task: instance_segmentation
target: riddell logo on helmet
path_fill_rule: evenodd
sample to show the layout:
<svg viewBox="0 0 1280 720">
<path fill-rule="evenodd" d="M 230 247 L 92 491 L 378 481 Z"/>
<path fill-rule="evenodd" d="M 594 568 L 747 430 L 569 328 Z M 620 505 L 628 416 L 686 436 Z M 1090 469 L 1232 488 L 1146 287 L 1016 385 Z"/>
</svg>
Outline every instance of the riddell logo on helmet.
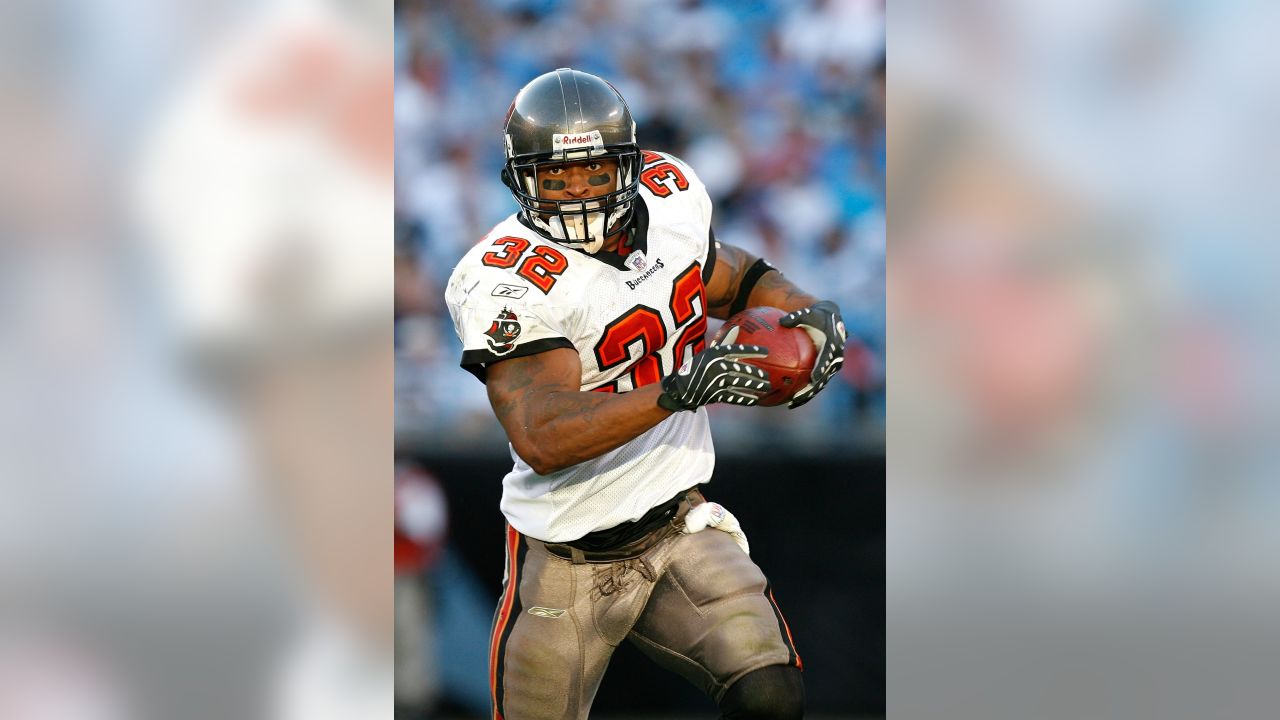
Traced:
<svg viewBox="0 0 1280 720">
<path fill-rule="evenodd" d="M 561 143 L 566 146 L 574 146 L 591 143 L 599 137 L 598 133 L 593 134 L 569 135 L 561 137 Z"/>
<path fill-rule="evenodd" d="M 552 137 L 553 152 L 561 152 L 567 150 L 581 148 L 604 148 L 603 138 L 598 130 L 593 130 L 589 132 L 569 134 L 554 133 Z"/>
</svg>

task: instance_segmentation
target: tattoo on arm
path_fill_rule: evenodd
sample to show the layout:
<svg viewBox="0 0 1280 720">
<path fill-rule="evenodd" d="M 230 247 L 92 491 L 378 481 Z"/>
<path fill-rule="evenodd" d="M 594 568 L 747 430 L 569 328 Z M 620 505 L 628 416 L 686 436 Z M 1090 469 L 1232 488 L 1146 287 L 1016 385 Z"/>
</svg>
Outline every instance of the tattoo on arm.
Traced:
<svg viewBox="0 0 1280 720">
<path fill-rule="evenodd" d="M 491 403 L 498 418 L 505 425 L 508 419 L 518 422 L 522 419 L 516 417 L 516 413 L 528 391 L 535 381 L 534 371 L 538 366 L 526 362 L 506 361 L 499 372 L 494 372 L 491 367 L 486 383 L 486 387 Z"/>
<path fill-rule="evenodd" d="M 743 289 L 743 283 L 750 269 L 759 260 L 756 256 L 732 245 L 721 243 L 717 250 L 714 272 L 707 286 L 708 312 L 713 318 L 726 319 L 738 295 Z M 771 306 L 790 312 L 813 304 L 818 300 L 796 286 L 780 272 L 770 271 L 759 276 L 747 299 L 746 307 Z"/>
<path fill-rule="evenodd" d="M 815 297 L 803 291 L 786 278 L 779 272 L 769 272 L 762 276 L 752 290 L 748 306 L 756 306 L 765 305 L 779 308 L 788 312 L 808 307 L 819 301 Z"/>
<path fill-rule="evenodd" d="M 708 311 L 711 316 L 722 319 L 728 318 L 728 311 L 737 295 L 746 272 L 759 258 L 737 247 L 721 243 L 717 249 L 714 271 L 707 287 Z"/>
<path fill-rule="evenodd" d="M 530 424 L 533 409 L 537 407 L 537 396 L 562 388 L 576 390 L 560 363 L 554 363 L 544 353 L 532 356 L 507 360 L 493 365 L 489 370 L 486 388 L 496 414 L 505 427 L 510 424 L 523 428 Z"/>
</svg>

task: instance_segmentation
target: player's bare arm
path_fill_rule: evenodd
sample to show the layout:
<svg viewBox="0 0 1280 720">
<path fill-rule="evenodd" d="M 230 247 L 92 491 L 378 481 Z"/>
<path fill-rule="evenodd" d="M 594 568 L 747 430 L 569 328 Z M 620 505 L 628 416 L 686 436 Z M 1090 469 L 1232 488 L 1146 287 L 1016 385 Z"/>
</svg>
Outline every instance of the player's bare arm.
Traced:
<svg viewBox="0 0 1280 720">
<path fill-rule="evenodd" d="M 517 454 L 542 476 L 595 457 L 621 446 L 671 415 L 671 411 L 658 406 L 657 400 L 663 389 L 655 383 L 621 394 L 580 391 L 580 362 L 576 351 L 564 347 L 544 352 L 494 363 L 487 368 L 487 392 L 493 408 Z"/>
<path fill-rule="evenodd" d="M 780 322 L 783 326 L 804 328 L 814 342 L 818 355 L 809 385 L 797 392 L 788 406 L 793 409 L 806 403 L 821 391 L 842 366 L 846 331 L 837 306 L 831 301 L 820 300 L 802 290 L 771 266 L 746 251 L 728 244 L 718 243 L 712 277 L 707 285 L 708 311 L 712 317 L 726 319 L 742 309 L 763 306 L 773 307 L 789 312 Z"/>
<path fill-rule="evenodd" d="M 776 270 L 771 269 L 751 279 L 752 269 L 760 262 L 759 258 L 740 248 L 724 243 L 718 243 L 713 273 L 707 286 L 708 312 L 713 318 L 726 319 L 732 314 L 731 309 L 737 305 L 741 307 L 775 307 L 789 312 L 802 309 L 816 304 L 818 299 L 802 290 Z M 735 304 L 744 288 L 748 295 Z M 757 268 L 755 272 L 759 273 L 762 268 Z"/>
</svg>

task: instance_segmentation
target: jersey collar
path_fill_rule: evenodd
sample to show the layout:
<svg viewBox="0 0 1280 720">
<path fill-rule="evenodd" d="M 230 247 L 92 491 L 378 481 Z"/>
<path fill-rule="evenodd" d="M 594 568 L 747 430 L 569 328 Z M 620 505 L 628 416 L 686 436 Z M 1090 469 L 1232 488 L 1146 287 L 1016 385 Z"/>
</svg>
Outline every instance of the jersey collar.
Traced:
<svg viewBox="0 0 1280 720">
<path fill-rule="evenodd" d="M 647 237 L 649 217 L 643 194 L 637 196 L 635 209 L 632 222 L 632 226 L 627 238 L 623 240 L 620 252 L 610 252 L 602 251 L 589 256 L 623 272 L 634 270 L 626 264 L 626 258 L 632 253 L 638 251 L 648 254 Z"/>
</svg>

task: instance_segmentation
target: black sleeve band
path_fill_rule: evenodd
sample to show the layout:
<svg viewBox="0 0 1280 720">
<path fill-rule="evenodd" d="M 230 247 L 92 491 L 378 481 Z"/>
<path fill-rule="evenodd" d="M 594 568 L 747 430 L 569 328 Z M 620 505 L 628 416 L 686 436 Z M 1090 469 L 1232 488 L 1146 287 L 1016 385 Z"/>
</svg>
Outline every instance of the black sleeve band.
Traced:
<svg viewBox="0 0 1280 720">
<path fill-rule="evenodd" d="M 716 259 L 716 251 L 717 243 L 713 231 L 709 227 L 708 242 L 708 251 L 702 269 L 702 278 L 704 286 L 710 283 L 713 272 Z"/>
<path fill-rule="evenodd" d="M 764 259 L 758 259 L 746 272 L 740 284 L 738 292 L 730 307 L 729 316 L 732 317 L 746 308 L 748 300 L 752 291 L 762 276 L 769 272 L 777 270 Z"/>
<path fill-rule="evenodd" d="M 574 348 L 573 344 L 568 339 L 561 337 L 541 339 L 525 343 L 516 347 L 507 354 L 499 355 L 483 349 L 467 350 L 463 352 L 460 366 L 478 378 L 482 383 L 486 381 L 486 366 L 500 361 L 522 357 L 548 351 L 557 348 Z"/>
</svg>

